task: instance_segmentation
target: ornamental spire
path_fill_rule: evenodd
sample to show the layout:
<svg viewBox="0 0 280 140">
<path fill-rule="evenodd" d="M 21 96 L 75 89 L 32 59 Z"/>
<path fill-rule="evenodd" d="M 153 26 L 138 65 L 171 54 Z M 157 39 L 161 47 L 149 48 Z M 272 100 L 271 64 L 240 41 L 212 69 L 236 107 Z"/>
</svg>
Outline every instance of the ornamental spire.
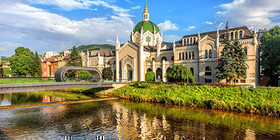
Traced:
<svg viewBox="0 0 280 140">
<path fill-rule="evenodd" d="M 143 14 L 143 21 L 149 21 L 149 14 L 147 6 L 147 2 L 145 2 L 145 8 Z"/>
</svg>

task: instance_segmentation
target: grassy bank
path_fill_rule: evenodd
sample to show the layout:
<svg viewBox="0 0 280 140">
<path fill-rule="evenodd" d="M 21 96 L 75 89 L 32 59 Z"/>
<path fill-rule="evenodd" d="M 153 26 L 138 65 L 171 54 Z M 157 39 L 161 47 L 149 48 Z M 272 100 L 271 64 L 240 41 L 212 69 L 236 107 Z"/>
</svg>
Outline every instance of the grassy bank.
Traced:
<svg viewBox="0 0 280 140">
<path fill-rule="evenodd" d="M 227 111 L 242 112 L 265 115 L 274 116 L 280 116 L 280 91 L 272 89 L 254 88 L 225 87 L 207 86 L 196 86 L 174 85 L 159 84 L 139 83 L 132 83 L 127 85 L 110 93 L 114 96 L 117 96 L 121 98 L 135 101 L 146 102 L 170 103 L 171 104 L 205 108 L 223 110 Z"/>
<path fill-rule="evenodd" d="M 0 78 L 0 84 L 13 84 L 28 83 L 46 83 L 55 82 L 55 79 L 53 78 Z"/>
</svg>

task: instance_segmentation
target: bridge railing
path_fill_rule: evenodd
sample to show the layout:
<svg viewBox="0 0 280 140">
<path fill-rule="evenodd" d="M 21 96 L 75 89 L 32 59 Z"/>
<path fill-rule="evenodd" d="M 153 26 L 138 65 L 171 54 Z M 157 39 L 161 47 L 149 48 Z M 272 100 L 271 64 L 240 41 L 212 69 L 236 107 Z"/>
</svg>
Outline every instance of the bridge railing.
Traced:
<svg viewBox="0 0 280 140">
<path fill-rule="evenodd" d="M 7 84 L 31 84 L 46 83 L 61 83 L 63 82 L 56 82 L 55 77 L 1 77 L 0 80 L 0 85 Z M 69 83 L 84 82 L 96 83 L 100 81 L 100 79 L 98 78 L 88 78 L 70 77 L 66 77 L 65 76 L 64 81 L 66 81 L 62 83 Z M 108 80 L 102 79 L 102 83 L 115 83 L 130 82 L 129 80 L 125 79 L 121 79 L 117 81 L 118 80 Z"/>
</svg>

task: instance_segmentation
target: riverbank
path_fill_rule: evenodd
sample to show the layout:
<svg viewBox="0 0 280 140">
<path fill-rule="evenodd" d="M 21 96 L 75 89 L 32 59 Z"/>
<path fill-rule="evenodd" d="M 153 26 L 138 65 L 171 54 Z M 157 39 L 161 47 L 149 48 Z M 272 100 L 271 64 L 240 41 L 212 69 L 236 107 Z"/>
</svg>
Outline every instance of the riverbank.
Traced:
<svg viewBox="0 0 280 140">
<path fill-rule="evenodd" d="M 116 96 L 123 99 L 128 99 L 133 101 L 142 102 L 164 103 L 169 104 L 180 105 L 220 110 L 238 112 L 243 112 L 262 115 L 275 116 L 279 117 L 280 113 L 280 92 L 279 90 L 259 88 L 252 88 L 230 87 L 204 86 L 195 86 L 177 85 L 157 84 L 141 83 L 135 82 L 137 83 L 132 83 L 111 92 L 111 96 Z"/>
</svg>

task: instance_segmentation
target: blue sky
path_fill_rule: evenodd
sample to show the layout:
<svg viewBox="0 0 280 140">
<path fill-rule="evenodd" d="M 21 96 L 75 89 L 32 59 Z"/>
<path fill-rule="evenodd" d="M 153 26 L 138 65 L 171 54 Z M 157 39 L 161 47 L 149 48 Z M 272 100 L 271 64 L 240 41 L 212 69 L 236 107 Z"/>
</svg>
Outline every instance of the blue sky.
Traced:
<svg viewBox="0 0 280 140">
<path fill-rule="evenodd" d="M 114 44 L 117 35 L 123 44 L 128 41 L 130 33 L 136 24 L 142 20 L 142 15 L 145 3 L 145 0 L 1 0 L 0 7 L 0 56 L 10 56 L 14 54 L 14 49 L 19 46 L 23 46 L 42 54 L 46 51 L 55 51 L 59 52 L 70 48 L 74 45 L 101 44 Z M 257 27 L 258 29 L 269 28 L 280 24 L 280 18 L 279 14 L 280 6 L 280 0 L 186 0 L 178 0 L 174 1 L 168 0 L 148 0 L 148 8 L 150 15 L 150 20 L 159 26 L 163 32 L 163 36 L 164 41 L 171 41 L 175 38 L 177 40 L 181 39 L 184 35 L 195 34 L 199 31 L 204 32 L 216 30 L 218 28 L 223 29 L 226 21 L 228 21 L 231 27 L 246 26 L 250 29 Z"/>
</svg>

